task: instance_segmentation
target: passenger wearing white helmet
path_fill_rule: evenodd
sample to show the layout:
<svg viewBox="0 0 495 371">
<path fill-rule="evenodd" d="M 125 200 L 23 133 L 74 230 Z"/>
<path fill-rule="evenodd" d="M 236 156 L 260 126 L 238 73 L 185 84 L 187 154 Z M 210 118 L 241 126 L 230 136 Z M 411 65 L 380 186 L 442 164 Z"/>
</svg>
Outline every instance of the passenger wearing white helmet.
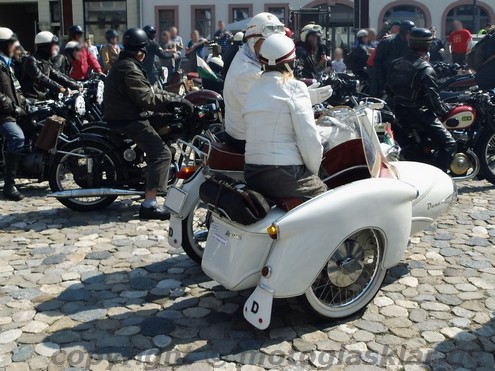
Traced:
<svg viewBox="0 0 495 371">
<path fill-rule="evenodd" d="M 242 116 L 246 129 L 245 178 L 249 187 L 271 198 L 291 198 L 295 197 L 306 199 L 316 196 L 326 191 L 327 187 L 318 176 L 323 150 L 320 137 L 315 123 L 309 91 L 305 83 L 295 80 L 292 69 L 296 58 L 294 42 L 283 34 L 274 34 L 266 39 L 259 52 L 259 58 L 264 70 L 260 78 L 256 80 L 246 98 Z"/>
<path fill-rule="evenodd" d="M 44 100 L 51 95 L 60 93 L 64 93 L 68 89 L 78 90 L 81 87 L 73 80 L 54 69 L 50 60 L 56 53 L 58 42 L 58 38 L 49 31 L 42 31 L 36 35 L 35 39 L 36 51 L 33 55 L 27 57 L 23 65 L 21 75 L 21 84 L 24 95 L 27 97 L 40 100 Z"/>
<path fill-rule="evenodd" d="M 25 100 L 21 92 L 20 85 L 15 76 L 12 64 L 12 60 L 16 48 L 17 38 L 13 31 L 4 27 L 0 27 L 0 132 L 6 140 L 6 148 L 4 171 L 4 185 L 3 192 L 5 197 L 11 200 L 18 201 L 23 198 L 22 194 L 18 191 L 15 185 L 15 181 L 19 156 L 23 149 L 25 137 L 22 130 L 18 125 L 16 121 L 23 118 L 26 114 L 25 109 Z"/>
<path fill-rule="evenodd" d="M 266 13 L 260 13 L 252 18 L 248 23 L 245 38 L 246 43 L 242 46 L 232 62 L 226 77 L 224 89 L 226 142 L 240 151 L 244 151 L 246 135 L 246 129 L 241 115 L 247 94 L 250 90 L 255 81 L 259 79 L 261 75 L 261 66 L 258 57 L 259 51 L 265 39 L 271 35 L 276 34 L 285 34 L 285 27 L 274 14 Z M 331 96 L 331 87 L 317 88 L 315 85 L 314 90 L 310 91 L 312 104 L 317 104 L 327 99 Z"/>
<path fill-rule="evenodd" d="M 300 40 L 297 44 L 296 52 L 298 60 L 302 62 L 303 68 L 301 72 L 301 77 L 312 79 L 317 78 L 319 73 L 326 67 L 329 61 L 329 55 L 327 47 L 321 41 L 322 33 L 323 31 L 321 26 L 316 24 L 308 24 L 302 28 L 300 35 Z"/>
</svg>

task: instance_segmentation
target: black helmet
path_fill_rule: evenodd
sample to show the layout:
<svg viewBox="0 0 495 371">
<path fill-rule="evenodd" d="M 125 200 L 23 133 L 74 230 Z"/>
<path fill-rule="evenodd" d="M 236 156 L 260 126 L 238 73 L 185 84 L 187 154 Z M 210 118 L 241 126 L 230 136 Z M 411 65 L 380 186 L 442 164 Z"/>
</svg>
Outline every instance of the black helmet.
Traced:
<svg viewBox="0 0 495 371">
<path fill-rule="evenodd" d="M 124 32 L 123 37 L 123 45 L 125 50 L 132 51 L 137 51 L 146 52 L 146 47 L 149 41 L 148 37 L 146 33 L 143 29 L 137 28 L 130 28 Z"/>
<path fill-rule="evenodd" d="M 105 37 L 108 43 L 111 39 L 119 37 L 117 31 L 116 31 L 112 29 L 110 29 L 105 32 Z"/>
<path fill-rule="evenodd" d="M 156 36 L 156 30 L 153 26 L 149 25 L 146 25 L 143 29 L 144 31 L 147 35 L 150 40 L 154 39 Z"/>
<path fill-rule="evenodd" d="M 411 31 L 411 29 L 415 28 L 415 24 L 414 22 L 409 20 L 404 20 L 406 21 L 402 21 L 400 25 L 400 33 L 404 35 Z"/>
<path fill-rule="evenodd" d="M 68 30 L 68 34 L 69 38 L 73 38 L 75 35 L 79 34 L 83 34 L 84 32 L 81 26 L 77 25 L 71 25 Z"/>
<path fill-rule="evenodd" d="M 429 51 L 432 43 L 433 38 L 432 33 L 429 29 L 423 28 L 414 28 L 410 31 L 409 44 L 410 49 L 417 51 Z"/>
</svg>

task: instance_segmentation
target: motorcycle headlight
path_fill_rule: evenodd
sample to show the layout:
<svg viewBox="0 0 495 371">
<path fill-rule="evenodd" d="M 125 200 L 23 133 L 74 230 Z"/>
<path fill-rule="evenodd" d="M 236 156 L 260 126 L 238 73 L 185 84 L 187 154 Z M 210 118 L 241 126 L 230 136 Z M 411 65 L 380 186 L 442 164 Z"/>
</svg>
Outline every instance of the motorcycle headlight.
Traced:
<svg viewBox="0 0 495 371">
<path fill-rule="evenodd" d="M 86 111 L 85 110 L 85 102 L 84 98 L 80 95 L 75 98 L 73 108 L 76 113 L 81 116 L 85 115 Z"/>
<path fill-rule="evenodd" d="M 96 99 L 97 104 L 101 105 L 103 102 L 104 85 L 103 81 L 99 81 L 97 86 Z"/>
</svg>

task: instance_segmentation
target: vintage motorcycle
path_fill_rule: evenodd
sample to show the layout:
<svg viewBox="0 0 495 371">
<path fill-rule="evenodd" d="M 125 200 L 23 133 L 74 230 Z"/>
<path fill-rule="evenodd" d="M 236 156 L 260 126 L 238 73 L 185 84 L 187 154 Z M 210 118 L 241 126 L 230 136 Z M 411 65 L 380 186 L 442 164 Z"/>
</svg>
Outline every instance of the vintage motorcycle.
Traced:
<svg viewBox="0 0 495 371">
<path fill-rule="evenodd" d="M 54 159 L 59 149 L 63 144 L 68 142 L 70 137 L 79 131 L 78 124 L 79 120 L 85 113 L 85 107 L 84 98 L 79 94 L 75 94 L 70 96 L 62 96 L 59 100 L 36 101 L 28 101 L 27 110 L 27 116 L 18 123 L 25 135 L 25 142 L 24 149 L 21 155 L 17 177 L 27 179 L 36 179 L 39 181 L 44 181 L 48 179 L 48 175 Z M 0 174 L 2 174 L 5 162 L 5 138 L 0 135 Z"/>
<path fill-rule="evenodd" d="M 123 135 L 118 134 L 97 123 L 84 125 L 83 130 L 77 136 L 60 148 L 53 162 L 49 176 L 49 182 L 52 193 L 47 196 L 56 198 L 66 207 L 79 211 L 100 210 L 112 204 L 119 196 L 144 194 L 146 168 L 145 164 L 146 154 L 136 146 L 134 142 Z M 192 92 L 185 97 L 195 105 L 194 117 L 190 117 L 180 105 L 172 104 L 170 114 L 150 115 L 149 120 L 172 151 L 173 157 L 169 179 L 169 185 L 173 184 L 180 173 L 183 161 L 182 152 L 177 153 L 176 140 L 190 141 L 197 134 L 204 134 L 213 139 L 216 131 L 221 127 L 222 113 L 220 106 L 221 96 L 216 93 L 208 91 Z"/>
<path fill-rule="evenodd" d="M 402 257 L 411 236 L 427 227 L 456 200 L 456 188 L 450 177 L 436 168 L 426 164 L 406 162 L 388 162 L 380 150 L 380 143 L 366 112 L 358 108 L 352 121 L 346 119 L 350 130 L 340 133 L 330 129 L 324 137 L 331 142 L 326 148 L 322 164 L 323 178 L 329 187 L 329 191 L 307 202 L 300 200 L 265 200 L 270 207 L 267 214 L 248 226 L 239 222 L 238 210 L 244 210 L 250 203 L 241 202 L 237 205 L 222 204 L 221 197 L 207 197 L 202 193 L 203 202 L 209 211 L 209 229 L 202 261 L 203 272 L 226 288 L 235 291 L 256 288 L 243 307 L 244 317 L 255 327 L 265 330 L 270 324 L 273 299 L 301 296 L 318 314 L 328 318 L 342 318 L 356 313 L 368 304 L 378 292 L 388 269 L 396 265 Z M 185 216 L 191 204 L 187 194 L 208 178 L 209 173 L 200 166 L 181 188 L 171 188 L 166 204 L 176 216 Z M 196 137 L 196 145 L 191 145 L 191 152 L 209 161 L 225 148 Z M 178 217 L 171 220 L 169 242 L 179 247 L 181 234 L 176 231 Z M 224 164 L 234 168 L 235 164 L 242 165 L 242 155 L 223 153 Z M 244 190 L 241 186 L 233 192 Z"/>
<path fill-rule="evenodd" d="M 442 120 L 445 127 L 450 131 L 457 143 L 457 151 L 450 165 L 449 174 L 456 180 L 463 180 L 472 179 L 478 175 L 483 175 L 490 183 L 495 184 L 495 97 L 488 93 L 473 89 L 465 93 L 452 97 L 449 103 L 455 103 L 456 107 Z M 420 128 L 405 132 L 399 126 L 394 126 L 394 132 L 401 148 L 401 155 L 406 160 L 433 163 L 436 150 L 430 138 L 423 133 Z"/>
</svg>

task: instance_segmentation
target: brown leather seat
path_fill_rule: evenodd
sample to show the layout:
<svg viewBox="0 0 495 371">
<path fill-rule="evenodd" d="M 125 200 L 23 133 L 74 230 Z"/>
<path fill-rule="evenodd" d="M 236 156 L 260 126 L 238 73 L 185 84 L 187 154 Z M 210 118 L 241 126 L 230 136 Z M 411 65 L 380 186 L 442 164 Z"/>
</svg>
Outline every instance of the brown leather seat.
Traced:
<svg viewBox="0 0 495 371">
<path fill-rule="evenodd" d="M 244 153 L 243 153 L 228 145 L 223 143 L 216 142 L 212 142 L 211 145 L 212 147 L 208 159 L 208 166 L 212 169 L 218 170 L 237 171 L 243 171 L 245 162 Z"/>
<path fill-rule="evenodd" d="M 302 198 L 294 197 L 293 198 L 279 199 L 275 200 L 276 206 L 287 212 L 295 208 L 300 205 L 306 201 Z"/>
</svg>

